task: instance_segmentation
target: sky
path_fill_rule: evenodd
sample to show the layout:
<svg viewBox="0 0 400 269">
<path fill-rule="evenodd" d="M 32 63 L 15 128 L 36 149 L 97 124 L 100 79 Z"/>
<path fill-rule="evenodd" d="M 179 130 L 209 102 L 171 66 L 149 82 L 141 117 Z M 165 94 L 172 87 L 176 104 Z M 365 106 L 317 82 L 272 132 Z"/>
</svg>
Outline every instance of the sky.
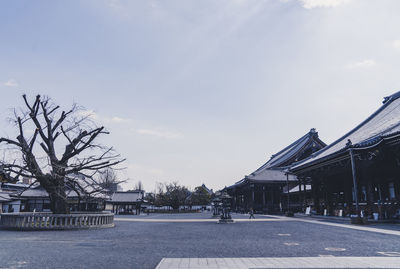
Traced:
<svg viewBox="0 0 400 269">
<path fill-rule="evenodd" d="M 8 136 L 14 127 L 7 120 L 13 108 L 23 106 L 21 95 L 25 93 L 31 98 L 38 94 L 47 95 L 67 110 L 76 101 L 92 114 L 95 120 L 111 132 L 102 142 L 115 148 L 126 160 L 125 170 L 120 172 L 119 177 L 128 181 L 123 185 L 124 190 L 132 189 L 140 179 L 146 191 L 153 191 L 157 182 L 177 181 L 191 188 L 204 184 L 215 190 L 231 185 L 252 172 L 268 160 L 272 155 L 302 136 L 312 128 L 316 128 L 323 142 L 331 143 L 350 130 L 381 106 L 383 98 L 400 90 L 400 17 L 398 13 L 400 2 L 396 0 L 163 0 L 115 0 L 55 1 L 3 0 L 0 4 L 0 135 Z"/>
</svg>

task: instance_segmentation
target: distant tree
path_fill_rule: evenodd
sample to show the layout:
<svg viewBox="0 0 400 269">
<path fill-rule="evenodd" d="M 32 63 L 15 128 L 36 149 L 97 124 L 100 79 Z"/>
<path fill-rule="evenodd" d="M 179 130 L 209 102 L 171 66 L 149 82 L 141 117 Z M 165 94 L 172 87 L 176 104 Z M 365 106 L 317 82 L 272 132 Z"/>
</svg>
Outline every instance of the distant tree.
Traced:
<svg viewBox="0 0 400 269">
<path fill-rule="evenodd" d="M 166 205 L 166 199 L 164 187 L 165 184 L 158 182 L 156 184 L 156 190 L 154 194 L 154 205 L 158 206 L 162 206 Z"/>
<path fill-rule="evenodd" d="M 109 167 L 114 167 L 124 161 L 112 148 L 103 146 L 97 142 L 100 136 L 108 133 L 104 127 L 99 127 L 92 121 L 88 115 L 84 115 L 78 106 L 74 105 L 70 110 L 60 111 L 60 107 L 51 102 L 49 98 L 37 95 L 33 102 L 29 102 L 26 95 L 22 95 L 26 107 L 14 111 L 15 118 L 13 120 L 18 134 L 15 140 L 6 137 L 0 138 L 0 143 L 6 145 L 4 149 L 5 157 L 0 166 L 1 174 L 12 181 L 21 177 L 31 178 L 38 182 L 49 194 L 51 211 L 56 214 L 64 214 L 69 213 L 69 207 L 67 201 L 66 188 L 70 188 L 79 194 L 90 194 L 99 191 L 99 172 Z"/>
<path fill-rule="evenodd" d="M 135 189 L 141 191 L 143 190 L 143 186 L 142 181 L 139 180 L 137 184 L 135 185 Z"/>
<path fill-rule="evenodd" d="M 146 193 L 145 198 L 144 196 L 144 200 L 145 200 L 150 204 L 155 204 L 156 200 L 156 197 L 154 193 Z"/>
<path fill-rule="evenodd" d="M 179 209 L 180 206 L 185 205 L 185 203 L 186 199 L 190 193 L 187 187 L 181 185 L 180 186 L 178 182 L 171 182 L 173 183 L 166 184 L 165 187 L 166 192 L 165 193 L 167 206 L 168 205 L 172 207 L 175 210 Z"/>
<path fill-rule="evenodd" d="M 190 197 L 190 201 L 189 201 L 191 205 L 209 205 L 211 200 L 211 196 L 207 190 L 202 186 L 198 186 L 197 188 L 196 186 L 194 193 L 193 191 Z"/>
<path fill-rule="evenodd" d="M 158 191 L 156 195 L 155 204 L 158 206 L 169 206 L 173 208 L 175 210 L 179 209 L 180 206 L 185 205 L 186 199 L 190 193 L 190 192 L 187 187 L 181 185 L 180 186 L 178 182 L 174 182 L 170 183 L 167 183 L 163 184 L 159 183 L 157 187 Z"/>
<path fill-rule="evenodd" d="M 118 191 L 118 185 L 126 181 L 122 180 L 118 180 L 115 170 L 109 167 L 100 171 L 99 172 L 99 177 L 98 184 L 100 191 L 108 195 L 110 195 L 115 192 Z"/>
</svg>

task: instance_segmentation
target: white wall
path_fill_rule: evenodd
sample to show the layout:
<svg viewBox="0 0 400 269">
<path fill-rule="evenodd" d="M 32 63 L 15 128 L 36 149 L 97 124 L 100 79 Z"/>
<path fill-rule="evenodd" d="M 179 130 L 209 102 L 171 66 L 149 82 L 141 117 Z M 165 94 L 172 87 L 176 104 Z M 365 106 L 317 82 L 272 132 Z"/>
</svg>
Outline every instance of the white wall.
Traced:
<svg viewBox="0 0 400 269">
<path fill-rule="evenodd" d="M 20 208 L 21 202 L 20 200 L 15 200 L 17 201 L 6 202 L 2 204 L 2 209 L 3 213 L 10 213 L 8 212 L 9 208 L 9 205 L 12 205 L 13 211 L 13 213 L 18 213 L 20 212 Z"/>
</svg>

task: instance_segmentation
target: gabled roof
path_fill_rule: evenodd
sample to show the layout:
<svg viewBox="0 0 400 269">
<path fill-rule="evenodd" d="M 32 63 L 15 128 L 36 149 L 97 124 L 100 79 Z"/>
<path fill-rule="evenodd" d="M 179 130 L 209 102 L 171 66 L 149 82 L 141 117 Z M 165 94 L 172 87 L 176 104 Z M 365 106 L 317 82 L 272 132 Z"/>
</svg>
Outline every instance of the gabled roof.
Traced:
<svg viewBox="0 0 400 269">
<path fill-rule="evenodd" d="M 21 192 L 15 192 L 12 196 L 24 198 L 46 198 L 49 196 L 46 190 L 42 187 L 38 185 L 37 186 L 33 186 L 24 190 Z M 70 198 L 78 198 L 78 194 L 74 191 L 70 189 L 67 189 L 66 192 L 67 197 Z"/>
<path fill-rule="evenodd" d="M 369 147 L 378 144 L 385 138 L 400 134 L 400 91 L 390 96 L 384 98 L 383 105 L 374 113 L 364 121 L 349 132 L 328 146 L 313 154 L 307 159 L 292 166 L 291 170 L 298 171 L 303 168 L 311 166 L 314 164 L 319 163 L 332 158 L 338 154 L 346 151 L 349 147 L 358 148 Z M 351 144 L 348 144 L 350 139 Z"/>
<path fill-rule="evenodd" d="M 14 191 L 10 194 L 12 198 L 26 198 L 24 199 L 34 198 L 32 199 L 42 198 L 44 199 L 49 197 L 48 193 L 47 192 L 44 188 L 39 185 L 34 185 L 29 188 L 30 187 L 28 187 L 22 190 L 18 190 Z M 67 187 L 66 188 L 65 193 L 66 191 L 67 198 L 74 199 L 80 198 L 79 197 L 79 195 L 73 190 Z M 92 198 L 98 198 L 105 199 L 109 197 L 105 194 L 101 193 L 94 193 L 89 196 Z M 85 195 L 81 193 L 81 197 L 85 197 Z"/>
<path fill-rule="evenodd" d="M 133 192 L 115 192 L 112 196 L 110 201 L 107 201 L 113 203 L 113 202 L 117 203 L 120 202 L 120 203 L 124 202 L 128 203 L 130 202 L 134 202 L 141 201 L 142 198 L 143 200 L 143 192 L 141 191 L 137 191 Z"/>
<path fill-rule="evenodd" d="M 206 187 L 204 183 L 200 186 L 203 188 L 207 191 L 207 193 L 211 195 L 212 193 L 213 195 L 213 191 Z"/>
<path fill-rule="evenodd" d="M 298 158 L 300 154 L 302 154 L 304 150 L 310 146 L 313 148 L 320 148 L 326 146 L 326 144 L 318 138 L 318 134 L 314 128 L 306 134 L 291 144 L 272 156 L 269 161 L 252 173 L 236 183 L 231 187 L 243 184 L 250 181 L 251 182 L 267 183 L 268 182 L 274 183 L 279 182 L 286 182 L 287 178 L 285 171 L 289 168 L 291 164 L 294 160 L 294 158 Z M 298 179 L 293 175 L 289 175 L 289 181 L 294 181 Z"/>
<path fill-rule="evenodd" d="M 255 181 L 258 182 L 276 182 L 285 181 L 285 183 L 287 179 L 286 172 L 282 170 L 274 169 L 266 169 L 256 172 L 252 173 L 252 174 L 245 177 L 244 180 L 249 180 L 253 182 Z M 289 181 L 293 181 L 297 180 L 296 176 L 289 174 Z"/>
<path fill-rule="evenodd" d="M 313 127 L 309 132 L 288 146 L 271 157 L 271 159 L 253 173 L 256 173 L 261 170 L 273 168 L 284 167 L 288 166 L 287 161 L 299 154 L 300 151 L 308 144 L 313 141 L 319 143 L 323 147 L 327 145 L 318 138 L 318 134 Z"/>
</svg>

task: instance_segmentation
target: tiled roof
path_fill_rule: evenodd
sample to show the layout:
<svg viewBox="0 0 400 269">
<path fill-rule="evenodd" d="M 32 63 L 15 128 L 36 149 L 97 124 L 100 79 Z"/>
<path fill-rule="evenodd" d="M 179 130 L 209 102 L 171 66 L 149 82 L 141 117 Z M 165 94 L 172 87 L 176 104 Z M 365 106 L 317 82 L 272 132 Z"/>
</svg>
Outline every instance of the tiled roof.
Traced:
<svg viewBox="0 0 400 269">
<path fill-rule="evenodd" d="M 112 196 L 110 202 L 133 202 L 140 201 L 143 197 L 143 192 L 115 192 Z"/>
<path fill-rule="evenodd" d="M 21 193 L 22 192 L 16 192 L 12 195 L 15 196 L 17 196 L 23 198 L 29 198 L 27 197 L 35 198 L 48 197 L 48 194 L 45 189 L 39 186 L 35 186 L 37 187 L 34 187 L 27 189 Z M 66 190 L 67 197 L 70 198 L 76 198 L 79 196 L 78 195 L 75 191 L 71 190 Z"/>
<path fill-rule="evenodd" d="M 0 202 L 7 202 L 12 200 L 12 199 L 9 194 L 10 193 L 5 192 L 1 192 L 0 190 Z"/>
<path fill-rule="evenodd" d="M 307 144 L 311 143 L 317 143 L 321 146 L 325 146 L 325 143 L 318 138 L 318 134 L 315 129 L 311 129 L 309 132 L 282 150 L 272 156 L 269 161 L 252 173 L 236 183 L 231 187 L 242 184 L 249 181 L 256 182 L 286 182 L 287 179 L 285 171 L 288 167 L 288 162 L 302 151 Z M 297 180 L 295 175 L 289 175 L 289 181 Z"/>
<path fill-rule="evenodd" d="M 319 143 L 323 144 L 325 147 L 325 144 L 320 140 L 318 138 L 318 134 L 314 128 L 313 128 L 306 134 L 285 148 L 279 152 L 273 155 L 270 160 L 254 172 L 256 173 L 257 171 L 269 168 L 273 168 L 280 167 L 287 161 L 291 158 L 298 154 L 301 149 L 308 143 L 309 143 L 311 139 L 318 139 Z"/>
<path fill-rule="evenodd" d="M 20 194 L 19 196 L 22 197 L 48 197 L 48 194 L 43 188 L 39 187 L 33 187 L 35 188 L 31 188 L 27 189 Z"/>
<path fill-rule="evenodd" d="M 275 183 L 286 182 L 287 180 L 292 181 L 297 181 L 297 177 L 291 174 L 289 174 L 287 179 L 287 177 L 286 173 L 284 170 L 272 169 L 265 169 L 256 174 L 252 174 L 235 183 L 235 184 L 229 187 L 229 188 L 240 185 L 244 184 L 247 182 L 268 183 Z"/>
<path fill-rule="evenodd" d="M 350 140 L 352 144 L 351 146 L 355 148 L 360 148 L 374 145 L 382 141 L 386 137 L 399 134 L 400 130 L 400 92 L 387 97 L 385 97 L 383 105 L 374 113 L 364 121 L 352 130 L 331 144 L 315 153 L 308 158 L 294 165 L 291 170 L 297 171 L 302 168 L 310 166 L 318 162 L 318 163 L 348 149 L 347 143 Z"/>
<path fill-rule="evenodd" d="M 246 179 L 248 179 L 252 181 L 287 181 L 286 174 L 283 170 L 271 169 L 265 169 L 255 173 L 254 173 L 246 177 Z M 296 180 L 295 176 L 289 174 L 289 180 Z"/>
</svg>

